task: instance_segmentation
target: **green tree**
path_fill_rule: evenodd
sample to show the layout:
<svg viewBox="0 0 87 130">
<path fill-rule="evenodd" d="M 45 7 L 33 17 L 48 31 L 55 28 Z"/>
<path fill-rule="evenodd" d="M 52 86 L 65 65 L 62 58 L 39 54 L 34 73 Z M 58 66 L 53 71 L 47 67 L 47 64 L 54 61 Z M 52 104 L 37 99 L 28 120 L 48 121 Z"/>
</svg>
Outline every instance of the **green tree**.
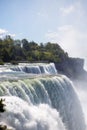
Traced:
<svg viewBox="0 0 87 130">
<path fill-rule="evenodd" d="M 0 113 L 4 112 L 5 110 L 5 108 L 4 108 L 6 105 L 4 103 L 5 100 L 4 99 L 0 99 Z"/>
<path fill-rule="evenodd" d="M 24 50 L 26 51 L 30 50 L 29 42 L 25 39 L 23 39 L 22 42 Z"/>
<path fill-rule="evenodd" d="M 9 49 L 5 48 L 3 48 L 2 51 L 2 60 L 5 62 L 10 62 L 10 56 Z"/>
<path fill-rule="evenodd" d="M 5 100 L 4 99 L 0 99 L 0 113 L 1 113 L 5 112 L 5 107 L 6 105 L 4 103 Z M 0 130 L 11 130 L 13 129 L 8 129 L 6 125 L 4 125 L 0 124 Z"/>
</svg>

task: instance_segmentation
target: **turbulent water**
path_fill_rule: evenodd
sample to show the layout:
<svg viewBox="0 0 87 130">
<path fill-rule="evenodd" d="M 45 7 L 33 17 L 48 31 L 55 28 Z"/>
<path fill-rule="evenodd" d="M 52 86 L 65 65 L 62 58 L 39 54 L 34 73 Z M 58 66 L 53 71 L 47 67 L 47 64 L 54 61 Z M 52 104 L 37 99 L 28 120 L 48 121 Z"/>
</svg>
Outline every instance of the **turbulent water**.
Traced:
<svg viewBox="0 0 87 130">
<path fill-rule="evenodd" d="M 86 127 L 81 105 L 73 85 L 72 84 L 72 83 L 66 76 L 57 74 L 57 71 L 54 64 L 52 63 L 50 64 L 31 64 L 33 65 L 26 64 L 22 64 L 18 66 L 10 66 L 6 65 L 1 67 L 0 76 L 1 76 L 0 81 L 0 98 L 6 99 L 5 100 L 6 108 L 6 112 L 2 113 L 0 117 L 0 120 L 1 124 L 5 124 L 12 128 L 12 129 L 19 130 L 71 130 L 86 130 Z"/>
<path fill-rule="evenodd" d="M 23 72 L 27 73 L 40 74 L 57 74 L 57 71 L 55 67 L 54 63 L 46 64 L 47 63 L 42 64 L 44 63 L 34 63 L 30 64 L 26 63 L 19 63 L 19 65 L 11 66 L 13 65 L 6 64 L 5 66 L 1 66 L 0 71 L 1 73 L 10 72 Z"/>
</svg>

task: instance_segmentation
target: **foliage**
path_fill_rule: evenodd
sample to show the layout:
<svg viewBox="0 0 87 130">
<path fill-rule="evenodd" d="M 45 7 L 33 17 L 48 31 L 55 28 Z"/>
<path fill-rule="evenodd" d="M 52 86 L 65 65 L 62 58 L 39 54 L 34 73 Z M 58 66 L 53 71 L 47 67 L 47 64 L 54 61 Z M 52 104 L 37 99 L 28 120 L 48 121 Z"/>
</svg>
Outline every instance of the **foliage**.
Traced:
<svg viewBox="0 0 87 130">
<path fill-rule="evenodd" d="M 6 127 L 8 126 L 5 125 L 0 125 L 0 130 L 13 130 Z"/>
<path fill-rule="evenodd" d="M 4 103 L 5 100 L 4 99 L 0 99 L 0 113 L 1 113 L 5 112 L 5 108 L 4 108 L 6 105 Z M 11 130 L 13 129 L 8 129 L 6 125 L 0 124 L 0 130 Z"/>
<path fill-rule="evenodd" d="M 4 106 L 5 108 L 5 104 L 2 102 L 6 101 L 4 99 L 0 99 L 0 113 L 4 112 L 5 110 Z"/>
<path fill-rule="evenodd" d="M 1 59 L 0 61 L 0 65 L 4 65 L 4 63 Z"/>
<path fill-rule="evenodd" d="M 17 40 L 13 40 L 10 36 L 6 36 L 6 38 L 4 39 L 0 39 L 0 60 L 2 61 L 1 64 L 4 62 L 9 62 L 14 61 L 18 62 L 23 61 L 27 61 L 31 62 L 38 61 L 36 62 L 41 61 L 56 62 L 61 62 L 61 61 L 66 59 L 68 56 L 69 55 L 65 52 L 64 51 L 57 43 L 49 43 L 51 42 L 45 43 L 46 44 L 40 43 L 40 44 L 33 41 L 29 42 L 27 39 Z"/>
</svg>

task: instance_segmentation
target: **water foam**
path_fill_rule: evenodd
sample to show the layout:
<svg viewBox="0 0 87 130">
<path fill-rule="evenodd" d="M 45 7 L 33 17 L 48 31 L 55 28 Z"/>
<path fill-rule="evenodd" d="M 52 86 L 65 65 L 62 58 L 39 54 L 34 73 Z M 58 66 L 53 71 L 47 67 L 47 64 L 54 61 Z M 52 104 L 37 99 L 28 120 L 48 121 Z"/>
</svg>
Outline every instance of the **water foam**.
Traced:
<svg viewBox="0 0 87 130">
<path fill-rule="evenodd" d="M 1 115 L 0 117 L 0 121 L 5 124 L 11 127 L 12 129 L 17 130 L 65 130 L 65 128 L 64 124 L 63 124 L 58 112 L 57 111 L 57 110 L 50 107 L 49 105 L 45 104 L 40 104 L 36 106 L 34 105 L 30 105 L 26 102 L 21 99 L 20 98 L 11 96 L 12 97 L 0 97 L 4 99 L 5 99 L 6 108 L 6 112 Z"/>
<path fill-rule="evenodd" d="M 31 64 L 26 64 L 28 63 L 24 64 L 20 64 L 16 66 L 12 67 L 11 66 L 11 70 L 16 71 L 20 71 L 28 73 L 41 74 L 57 74 L 57 71 L 55 67 L 54 63 L 47 64 L 41 63 L 37 64 L 39 63 L 33 64 L 35 63 Z"/>
</svg>

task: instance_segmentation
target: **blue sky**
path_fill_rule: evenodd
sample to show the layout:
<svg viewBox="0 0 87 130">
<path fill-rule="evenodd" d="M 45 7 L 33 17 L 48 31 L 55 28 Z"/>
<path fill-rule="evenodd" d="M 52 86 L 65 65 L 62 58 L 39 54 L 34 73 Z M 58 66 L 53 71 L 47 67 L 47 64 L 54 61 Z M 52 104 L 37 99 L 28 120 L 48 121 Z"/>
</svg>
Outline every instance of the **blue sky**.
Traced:
<svg viewBox="0 0 87 130">
<path fill-rule="evenodd" d="M 47 41 L 55 42 L 59 43 L 63 48 L 64 50 L 68 52 L 70 56 L 80 57 L 87 58 L 87 0 L 0 0 L 0 37 L 2 37 L 9 34 L 10 35 L 15 39 L 21 39 L 25 38 L 29 40 L 29 41 L 33 40 L 40 43 L 41 42 L 49 42 Z"/>
</svg>

